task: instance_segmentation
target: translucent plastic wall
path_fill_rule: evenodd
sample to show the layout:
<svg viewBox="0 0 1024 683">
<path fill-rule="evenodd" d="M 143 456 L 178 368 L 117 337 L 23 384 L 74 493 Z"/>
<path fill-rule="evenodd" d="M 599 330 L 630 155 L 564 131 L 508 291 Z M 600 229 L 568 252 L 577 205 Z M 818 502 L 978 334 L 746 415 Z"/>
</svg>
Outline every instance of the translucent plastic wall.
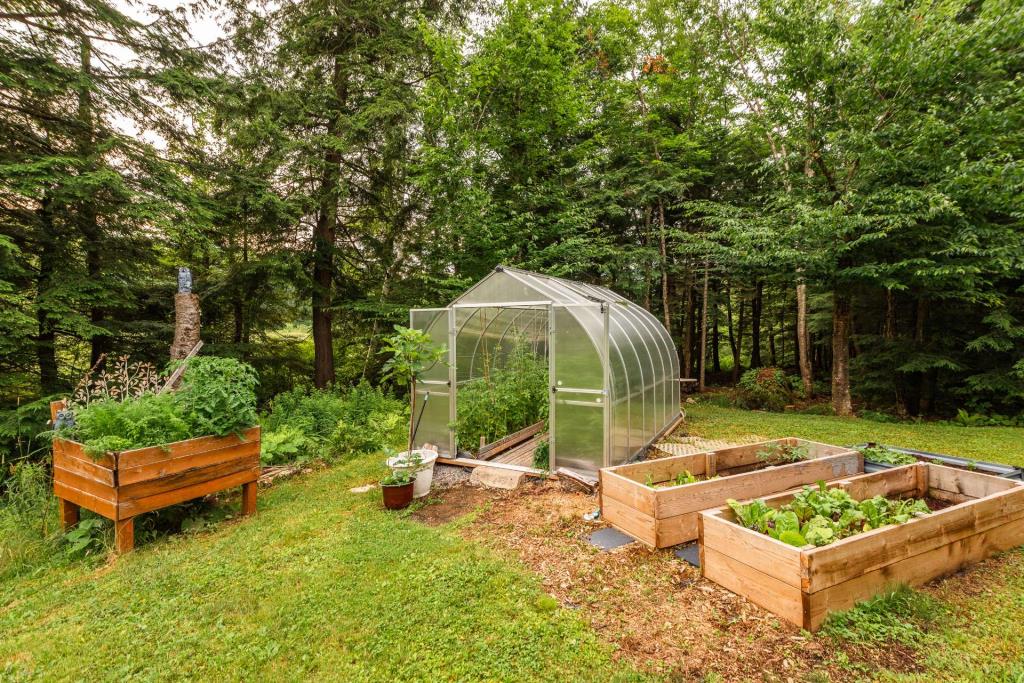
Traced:
<svg viewBox="0 0 1024 683">
<path fill-rule="evenodd" d="M 417 403 L 428 400 L 417 430 L 417 444 L 434 443 L 448 454 L 458 447 L 449 426 L 457 413 L 458 386 L 479 375 L 489 363 L 498 362 L 516 337 L 526 336 L 537 354 L 548 356 L 551 399 L 549 410 L 549 433 L 551 467 L 564 466 L 587 471 L 627 461 L 648 446 L 679 414 L 679 361 L 670 337 L 654 315 L 605 288 L 501 267 L 445 308 L 412 311 L 411 326 L 427 331 L 436 342 L 449 348 L 449 361 L 428 370 L 417 392 Z"/>
</svg>

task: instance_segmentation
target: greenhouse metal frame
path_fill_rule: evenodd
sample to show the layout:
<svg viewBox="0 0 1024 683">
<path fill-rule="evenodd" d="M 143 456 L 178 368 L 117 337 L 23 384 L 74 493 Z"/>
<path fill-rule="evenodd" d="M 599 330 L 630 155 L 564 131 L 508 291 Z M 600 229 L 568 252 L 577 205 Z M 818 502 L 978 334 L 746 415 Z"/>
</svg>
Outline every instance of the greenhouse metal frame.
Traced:
<svg viewBox="0 0 1024 683">
<path fill-rule="evenodd" d="M 425 331 L 437 345 L 447 347 L 448 358 L 426 370 L 417 383 L 416 445 L 433 443 L 444 456 L 460 451 L 453 425 L 457 417 L 459 387 L 481 375 L 487 365 L 508 351 L 514 339 L 527 339 L 535 353 L 548 359 L 549 409 L 549 467 L 564 467 L 589 472 L 636 458 L 680 417 L 679 357 L 667 329 L 648 311 L 606 288 L 512 268 L 500 266 L 444 308 L 411 309 L 409 326 Z"/>
</svg>

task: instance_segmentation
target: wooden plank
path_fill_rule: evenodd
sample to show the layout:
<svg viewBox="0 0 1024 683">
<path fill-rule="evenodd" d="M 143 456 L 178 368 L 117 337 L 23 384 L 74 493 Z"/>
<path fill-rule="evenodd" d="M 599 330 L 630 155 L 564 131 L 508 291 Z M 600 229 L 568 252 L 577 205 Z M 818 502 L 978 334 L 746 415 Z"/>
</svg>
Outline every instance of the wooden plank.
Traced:
<svg viewBox="0 0 1024 683">
<path fill-rule="evenodd" d="M 67 457 L 98 465 L 98 466 L 112 470 L 116 469 L 116 461 L 114 457 L 108 453 L 96 458 L 86 455 L 83 444 L 70 440 L 56 437 L 53 441 L 53 451 L 59 451 Z"/>
<path fill-rule="evenodd" d="M 723 517 L 716 511 L 706 511 L 701 513 L 704 537 L 702 543 L 706 546 L 733 557 L 782 582 L 801 589 L 803 575 L 800 549 L 741 526 Z"/>
<path fill-rule="evenodd" d="M 959 494 L 972 498 L 980 498 L 1012 488 L 1020 482 L 1011 479 L 955 468 L 927 463 L 928 473 L 928 485 L 930 489 L 936 489 Z"/>
<path fill-rule="evenodd" d="M 661 518 L 722 506 L 729 499 L 745 500 L 808 484 L 821 480 L 831 480 L 860 473 L 861 461 L 858 455 L 852 453 L 844 455 L 836 455 L 768 468 L 747 473 L 657 490 L 655 516 Z"/>
<path fill-rule="evenodd" d="M 592 493 L 598 485 L 598 479 L 592 476 L 576 472 L 560 466 L 555 472 L 558 476 L 575 482 L 584 489 Z"/>
<path fill-rule="evenodd" d="M 986 498 L 951 507 L 899 525 L 884 527 L 850 537 L 808 552 L 809 579 L 808 592 L 815 592 L 892 564 L 1015 520 L 1024 516 L 1024 486 L 1019 483 L 1014 489 L 1001 492 Z"/>
<path fill-rule="evenodd" d="M 173 457 L 139 466 L 129 467 L 122 466 L 118 472 L 118 480 L 121 487 L 145 481 L 158 479 L 182 472 L 242 458 L 255 456 L 258 460 L 260 449 L 260 441 L 246 441 L 188 455 Z"/>
<path fill-rule="evenodd" d="M 529 476 L 554 477 L 547 471 L 535 468 L 476 459 L 470 458 L 460 458 L 438 457 L 436 463 L 474 468 L 480 466 L 485 466 L 494 468 L 507 469 L 523 472 Z"/>
<path fill-rule="evenodd" d="M 680 472 L 687 471 L 695 475 L 703 475 L 705 471 L 706 457 L 704 452 L 690 455 L 683 455 L 618 466 L 605 469 L 619 476 L 641 483 L 647 482 L 648 476 L 653 483 L 660 483 L 674 479 Z"/>
<path fill-rule="evenodd" d="M 704 545 L 701 570 L 704 577 L 766 609 L 798 626 L 802 626 L 804 621 L 803 598 L 800 588 L 787 584 L 713 548 Z M 704 517 L 702 522 L 707 523 L 708 519 Z"/>
<path fill-rule="evenodd" d="M 612 498 L 602 498 L 602 518 L 616 528 L 650 546 L 655 548 L 657 543 L 655 521 L 653 517 L 645 514 Z"/>
<path fill-rule="evenodd" d="M 694 512 L 667 518 L 655 520 L 656 538 L 656 548 L 664 548 L 695 540 L 698 536 L 698 513 Z"/>
<path fill-rule="evenodd" d="M 54 468 L 74 473 L 81 477 L 89 479 L 108 487 L 113 487 L 115 483 L 115 474 L 113 469 L 102 466 L 92 461 L 86 460 L 68 455 L 63 448 L 59 448 L 55 445 L 53 452 L 53 464 Z"/>
<path fill-rule="evenodd" d="M 601 469 L 601 495 L 602 505 L 606 497 L 633 508 L 646 515 L 653 517 L 655 512 L 655 490 L 620 475 L 610 469 Z"/>
<path fill-rule="evenodd" d="M 133 516 L 203 496 L 252 481 L 257 481 L 259 474 L 259 467 L 253 467 L 248 469 L 215 479 L 204 481 L 188 486 L 142 498 L 120 501 L 117 507 L 118 515 L 122 518 Z"/>
<path fill-rule="evenodd" d="M 149 497 L 198 484 L 208 480 L 221 478 L 242 471 L 260 468 L 258 454 L 250 454 L 196 468 L 183 470 L 157 479 L 145 479 L 132 484 L 123 485 L 118 488 L 118 498 L 120 502 Z"/>
<path fill-rule="evenodd" d="M 181 364 L 173 372 L 157 393 L 165 393 L 174 387 L 185 371 L 187 367 L 187 361 L 196 355 L 203 346 L 203 341 L 199 340 L 195 345 L 188 353 Z"/>
<path fill-rule="evenodd" d="M 119 468 L 132 468 L 207 451 L 247 442 L 260 441 L 260 427 L 256 426 L 243 431 L 241 439 L 237 435 L 219 436 L 204 436 L 168 444 L 124 451 L 120 453 L 118 460 Z"/>
<path fill-rule="evenodd" d="M 829 611 L 848 609 L 857 602 L 872 597 L 894 584 L 919 585 L 933 579 L 953 573 L 967 565 L 1024 543 L 1024 516 L 981 533 L 965 537 L 951 543 L 886 566 L 823 590 L 810 594 L 808 612 L 809 630 L 815 630 L 820 626 Z"/>
<path fill-rule="evenodd" d="M 78 490 L 100 499 L 113 503 L 118 499 L 115 487 L 100 482 L 72 471 L 55 466 L 53 470 L 54 484 L 59 483 L 67 487 Z"/>
<path fill-rule="evenodd" d="M 106 498 L 101 498 L 69 486 L 58 481 L 54 481 L 54 494 L 57 498 L 71 502 L 110 519 L 115 519 L 117 515 L 117 509 L 115 504 Z"/>
<path fill-rule="evenodd" d="M 477 455 L 477 459 L 488 459 L 523 442 L 543 430 L 544 424 L 543 420 L 538 422 L 489 444 L 485 444 L 478 449 Z"/>
</svg>

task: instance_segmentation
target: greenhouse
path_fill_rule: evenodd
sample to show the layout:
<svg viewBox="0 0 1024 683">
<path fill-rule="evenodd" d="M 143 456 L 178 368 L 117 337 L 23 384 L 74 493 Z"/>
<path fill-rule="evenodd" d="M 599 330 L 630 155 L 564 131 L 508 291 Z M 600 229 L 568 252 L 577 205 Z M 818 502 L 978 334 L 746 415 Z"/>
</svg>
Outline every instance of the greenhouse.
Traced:
<svg viewBox="0 0 1024 683">
<path fill-rule="evenodd" d="M 592 472 L 601 467 L 623 463 L 638 455 L 680 417 L 679 360 L 668 331 L 650 312 L 606 288 L 501 266 L 444 308 L 415 309 L 410 312 L 411 327 L 427 332 L 435 343 L 448 349 L 448 363 L 438 363 L 424 372 L 416 388 L 415 444 L 435 444 L 442 455 L 469 454 L 479 445 L 459 435 L 470 391 L 495 373 L 511 358 L 526 349 L 543 366 L 541 395 L 547 420 L 548 463 L 551 470 L 561 467 Z"/>
</svg>

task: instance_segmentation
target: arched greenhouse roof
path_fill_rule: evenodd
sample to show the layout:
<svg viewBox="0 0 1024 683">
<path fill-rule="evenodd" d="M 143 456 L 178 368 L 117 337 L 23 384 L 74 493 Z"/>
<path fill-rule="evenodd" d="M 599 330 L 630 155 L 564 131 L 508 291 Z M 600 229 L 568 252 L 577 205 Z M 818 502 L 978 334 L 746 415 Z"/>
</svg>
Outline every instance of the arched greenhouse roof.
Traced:
<svg viewBox="0 0 1024 683">
<path fill-rule="evenodd" d="M 551 398 L 549 409 L 549 443 L 551 467 L 566 466 L 589 471 L 628 460 L 640 453 L 679 416 L 679 363 L 675 347 L 667 330 L 649 311 L 604 287 L 501 266 L 442 309 L 413 310 L 411 323 L 449 348 L 448 368 L 435 367 L 426 373 L 423 395 L 448 396 L 448 408 L 436 401 L 421 418 L 423 441 L 446 444 L 450 453 L 459 451 L 451 425 L 458 413 L 458 386 L 480 375 L 480 357 L 492 358 L 503 349 L 509 335 L 527 336 L 535 351 L 548 357 Z"/>
</svg>

